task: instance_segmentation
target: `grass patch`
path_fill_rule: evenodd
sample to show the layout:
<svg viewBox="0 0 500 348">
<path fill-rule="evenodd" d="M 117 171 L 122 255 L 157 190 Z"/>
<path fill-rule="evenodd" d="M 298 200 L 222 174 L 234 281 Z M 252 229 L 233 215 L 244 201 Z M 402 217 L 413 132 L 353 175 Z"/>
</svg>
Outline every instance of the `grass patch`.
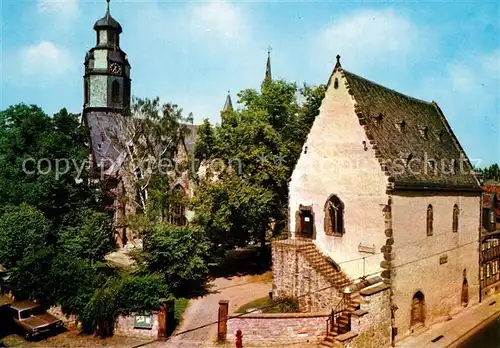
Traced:
<svg viewBox="0 0 500 348">
<path fill-rule="evenodd" d="M 248 309 L 260 309 L 264 307 L 269 305 L 269 298 L 267 295 L 266 297 L 260 298 L 252 301 L 246 304 L 239 307 L 235 312 L 238 313 L 246 313 Z"/>
<path fill-rule="evenodd" d="M 185 298 L 177 298 L 175 299 L 174 312 L 174 318 L 175 322 L 174 323 L 174 327 L 172 327 L 169 333 L 171 334 L 172 333 L 179 327 L 182 322 L 183 316 L 183 314 L 187 307 L 189 303 L 189 299 Z"/>
<path fill-rule="evenodd" d="M 262 298 L 257 299 L 239 307 L 234 313 L 246 313 L 250 309 L 260 309 L 264 313 L 294 313 L 299 312 L 298 307 L 298 303 L 296 299 L 291 297 L 280 297 L 271 299 L 267 296 Z"/>
<path fill-rule="evenodd" d="M 272 271 L 268 271 L 262 274 L 248 276 L 248 280 L 251 282 L 257 282 L 268 283 L 272 282 L 273 276 L 273 275 Z"/>
</svg>

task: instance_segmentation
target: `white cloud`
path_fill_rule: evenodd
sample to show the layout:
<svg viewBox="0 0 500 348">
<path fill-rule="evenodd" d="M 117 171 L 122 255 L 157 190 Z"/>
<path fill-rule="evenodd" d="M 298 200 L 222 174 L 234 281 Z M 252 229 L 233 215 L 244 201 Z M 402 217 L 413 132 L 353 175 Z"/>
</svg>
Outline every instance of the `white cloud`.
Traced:
<svg viewBox="0 0 500 348">
<path fill-rule="evenodd" d="M 240 8 L 226 1 L 214 1 L 205 3 L 192 5 L 190 12 L 189 26 L 198 34 L 214 35 L 216 38 L 241 39 L 246 35 L 246 20 Z"/>
<path fill-rule="evenodd" d="M 417 26 L 409 19 L 391 9 L 383 10 L 361 10 L 341 18 L 333 22 L 320 33 L 317 44 L 320 56 L 326 55 L 330 66 L 333 65 L 335 55 L 340 54 L 343 61 L 349 61 L 349 67 L 355 71 L 364 71 L 380 62 L 396 61 L 403 64 L 405 59 L 419 48 L 419 41 L 422 41 L 422 35 Z"/>
<path fill-rule="evenodd" d="M 38 10 L 43 13 L 53 13 L 57 15 L 62 18 L 67 18 L 68 20 L 74 18 L 79 12 L 79 5 L 78 0 L 37 0 Z"/>
<path fill-rule="evenodd" d="M 28 46 L 22 49 L 21 48 L 20 56 L 22 67 L 22 72 L 27 75 L 43 75 L 47 76 L 58 75 L 65 73 L 69 70 L 72 70 L 75 66 L 70 54 L 66 49 L 59 47 L 51 41 L 41 41 L 40 43 Z"/>
</svg>

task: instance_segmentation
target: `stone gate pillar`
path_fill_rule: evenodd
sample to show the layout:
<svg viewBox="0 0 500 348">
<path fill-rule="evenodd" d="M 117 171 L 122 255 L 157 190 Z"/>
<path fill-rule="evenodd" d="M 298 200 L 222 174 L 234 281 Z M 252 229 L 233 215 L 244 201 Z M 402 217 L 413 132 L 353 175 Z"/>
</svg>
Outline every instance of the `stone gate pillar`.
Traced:
<svg viewBox="0 0 500 348">
<path fill-rule="evenodd" d="M 228 311 L 228 307 L 229 301 L 225 300 L 221 300 L 220 302 L 219 300 L 218 322 L 218 336 L 217 338 L 219 342 L 225 341 L 227 337 L 227 329 Z"/>
</svg>

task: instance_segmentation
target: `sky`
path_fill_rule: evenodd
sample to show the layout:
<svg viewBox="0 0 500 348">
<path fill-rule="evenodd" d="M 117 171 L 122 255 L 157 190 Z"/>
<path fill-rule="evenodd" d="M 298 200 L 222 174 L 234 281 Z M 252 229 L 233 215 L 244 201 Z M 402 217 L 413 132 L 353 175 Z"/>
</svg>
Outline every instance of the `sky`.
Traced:
<svg viewBox="0 0 500 348">
<path fill-rule="evenodd" d="M 343 68 L 390 88 L 417 98 L 438 103 L 470 159 L 481 167 L 500 161 L 500 2 L 496 1 L 360 1 L 220 1 L 111 0 L 111 14 L 123 27 L 120 46 L 128 55 L 131 66 L 132 94 L 138 97 L 160 97 L 163 101 L 177 103 L 186 113 L 192 112 L 196 124 L 207 118 L 217 123 L 228 91 L 236 103 L 238 91 L 248 88 L 259 88 L 264 76 L 268 45 L 272 47 L 271 57 L 273 78 L 313 85 L 326 83 L 333 69 L 336 54 L 340 54 Z M 37 104 L 49 115 L 64 107 L 75 113 L 81 112 L 83 100 L 83 62 L 86 51 L 95 45 L 94 23 L 105 14 L 106 0 L 0 0 L 2 46 L 0 104 L 2 110 L 16 103 Z"/>
</svg>

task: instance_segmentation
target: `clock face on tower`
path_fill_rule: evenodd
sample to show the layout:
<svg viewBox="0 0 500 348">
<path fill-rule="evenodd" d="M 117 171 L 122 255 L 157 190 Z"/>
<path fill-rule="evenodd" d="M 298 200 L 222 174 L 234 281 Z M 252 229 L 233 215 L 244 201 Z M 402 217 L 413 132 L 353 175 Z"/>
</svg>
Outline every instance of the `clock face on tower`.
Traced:
<svg viewBox="0 0 500 348">
<path fill-rule="evenodd" d="M 121 67 L 120 65 L 116 63 L 112 63 L 110 66 L 110 72 L 113 74 L 117 75 L 121 74 Z"/>
</svg>

